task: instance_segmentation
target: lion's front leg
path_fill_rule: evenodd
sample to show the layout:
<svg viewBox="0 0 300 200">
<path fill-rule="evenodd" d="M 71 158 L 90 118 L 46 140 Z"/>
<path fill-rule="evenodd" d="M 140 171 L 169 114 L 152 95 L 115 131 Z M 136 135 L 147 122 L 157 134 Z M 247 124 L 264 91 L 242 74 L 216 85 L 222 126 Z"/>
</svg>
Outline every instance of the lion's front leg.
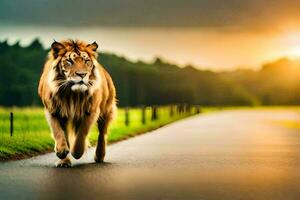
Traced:
<svg viewBox="0 0 300 200">
<path fill-rule="evenodd" d="M 54 149 L 56 153 L 57 157 L 58 157 L 61 159 L 62 159 L 66 158 L 69 152 L 69 149 L 67 141 L 65 137 L 65 134 L 60 122 L 61 119 L 59 117 L 52 115 L 48 112 L 46 113 L 48 121 L 51 127 L 52 132 L 55 142 L 55 147 Z"/>
<path fill-rule="evenodd" d="M 92 115 L 85 116 L 79 123 L 79 125 L 77 129 L 76 130 L 76 134 L 75 141 L 71 149 L 71 153 L 74 158 L 77 159 L 81 158 L 83 154 L 85 151 L 87 144 L 88 144 L 87 137 L 90 129 L 95 120 L 95 114 L 90 114 Z"/>
<path fill-rule="evenodd" d="M 110 122 L 110 118 L 108 117 L 105 117 L 101 118 L 97 121 L 98 125 L 98 132 L 99 130 L 98 140 L 96 148 L 96 150 L 94 158 L 95 162 L 100 163 L 102 163 L 104 160 L 105 155 L 106 151 L 106 137 L 108 129 L 109 124 Z"/>
</svg>

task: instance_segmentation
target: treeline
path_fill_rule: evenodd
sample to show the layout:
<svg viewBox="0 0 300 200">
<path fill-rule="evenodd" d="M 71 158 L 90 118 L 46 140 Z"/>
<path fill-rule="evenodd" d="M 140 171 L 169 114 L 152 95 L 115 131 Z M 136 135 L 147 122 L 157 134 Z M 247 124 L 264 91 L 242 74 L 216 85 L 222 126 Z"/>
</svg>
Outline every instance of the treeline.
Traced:
<svg viewBox="0 0 300 200">
<path fill-rule="evenodd" d="M 190 66 L 183 68 L 165 62 L 158 58 L 153 63 L 137 62 L 131 62 L 122 57 L 105 53 L 99 55 L 99 61 L 110 73 L 116 85 L 119 104 L 121 106 L 158 105 L 178 103 L 185 103 L 203 105 L 214 105 L 227 106 L 231 105 L 282 104 L 300 104 L 300 63 L 295 61 L 290 61 L 285 59 L 266 65 L 259 71 L 239 70 L 234 72 L 220 73 L 198 70 Z M 24 106 L 41 105 L 37 93 L 38 82 L 48 50 L 45 50 L 36 38 L 28 47 L 22 47 L 17 43 L 11 46 L 5 41 L 0 42 L 0 105 L 5 106 Z"/>
<path fill-rule="evenodd" d="M 300 105 L 300 59 L 290 60 L 286 58 L 283 58 L 270 63 L 268 63 L 262 66 L 261 70 L 257 71 L 249 70 L 238 70 L 234 72 L 227 73 L 223 73 L 222 76 L 232 81 L 241 86 L 250 93 L 256 98 L 259 104 L 266 105 Z"/>
</svg>

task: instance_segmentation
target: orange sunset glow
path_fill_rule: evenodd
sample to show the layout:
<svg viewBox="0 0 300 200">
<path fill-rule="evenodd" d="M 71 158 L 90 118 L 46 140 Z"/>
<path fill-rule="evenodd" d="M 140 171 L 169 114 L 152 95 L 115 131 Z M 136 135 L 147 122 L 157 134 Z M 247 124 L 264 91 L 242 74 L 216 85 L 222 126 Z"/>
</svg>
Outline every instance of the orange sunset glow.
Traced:
<svg viewBox="0 0 300 200">
<path fill-rule="evenodd" d="M 33 32 L 31 27 L 9 27 L 3 31 L 1 39 L 7 38 L 8 32 L 12 32 L 9 37 L 9 42 L 13 44 L 25 33 L 21 40 L 21 44 L 29 44 L 38 34 L 45 47 L 49 46 L 53 38 L 84 38 L 87 40 L 91 40 L 96 37 L 101 43 L 101 48 L 103 51 L 112 52 L 125 56 L 132 60 L 139 60 L 152 61 L 154 57 L 159 56 L 170 62 L 176 63 L 182 66 L 190 64 L 194 65 L 199 68 L 209 69 L 218 71 L 223 70 L 229 70 L 237 68 L 251 68 L 256 69 L 260 67 L 263 63 L 284 57 L 288 57 L 294 59 L 300 56 L 300 31 L 262 32 L 251 32 L 202 28 L 107 28 L 103 27 L 97 28 L 92 28 L 88 30 L 69 27 L 64 29 L 57 27 L 55 32 L 50 34 L 48 28 L 36 26 Z"/>
</svg>

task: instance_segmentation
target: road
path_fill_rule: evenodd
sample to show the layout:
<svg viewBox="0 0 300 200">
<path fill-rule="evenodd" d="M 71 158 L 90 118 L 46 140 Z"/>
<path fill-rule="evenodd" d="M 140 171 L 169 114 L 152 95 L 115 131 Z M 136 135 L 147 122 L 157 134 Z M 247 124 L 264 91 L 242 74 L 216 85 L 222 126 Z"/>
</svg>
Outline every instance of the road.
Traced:
<svg viewBox="0 0 300 200">
<path fill-rule="evenodd" d="M 131 199 L 174 199 L 233 200 L 237 199 L 248 200 L 279 200 L 300 199 L 300 129 L 295 129 L 282 126 L 278 121 L 285 120 L 300 120 L 300 111 L 286 110 L 238 110 L 234 111 L 224 111 L 199 115 L 188 118 L 161 128 L 152 132 L 121 142 L 109 146 L 105 164 L 93 164 L 93 149 L 89 149 L 83 159 L 75 162 L 74 167 L 70 169 L 56 169 L 53 163 L 57 160 L 53 153 L 25 160 L 0 163 L 0 199 Z"/>
</svg>

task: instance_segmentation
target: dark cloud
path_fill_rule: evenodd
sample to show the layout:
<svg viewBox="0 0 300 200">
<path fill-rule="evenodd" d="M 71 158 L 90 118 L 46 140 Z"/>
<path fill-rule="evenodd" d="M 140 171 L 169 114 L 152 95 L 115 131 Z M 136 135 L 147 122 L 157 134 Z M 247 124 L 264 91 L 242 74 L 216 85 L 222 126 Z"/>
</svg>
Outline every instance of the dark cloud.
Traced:
<svg viewBox="0 0 300 200">
<path fill-rule="evenodd" d="M 299 22 L 300 20 L 300 0 L 151 0 L 147 1 L 143 0 L 65 0 L 0 0 L 0 22 L 11 23 L 22 23 L 54 25 L 67 25 L 74 26 L 79 25 L 94 26 L 186 26 L 209 27 L 234 27 L 242 29 L 261 28 L 275 28 L 281 21 L 285 20 Z"/>
</svg>

